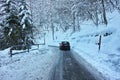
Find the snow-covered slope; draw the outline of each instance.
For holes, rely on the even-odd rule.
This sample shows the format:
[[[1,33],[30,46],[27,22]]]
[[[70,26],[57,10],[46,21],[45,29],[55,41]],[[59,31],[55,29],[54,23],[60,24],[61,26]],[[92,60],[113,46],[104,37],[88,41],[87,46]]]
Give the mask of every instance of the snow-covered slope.
[[[61,41],[66,40],[70,42],[71,44],[71,49],[76,52],[82,57],[90,64],[99,72],[107,79],[105,80],[120,80],[120,15],[117,10],[112,13],[107,13],[107,17],[108,21],[109,24],[107,26],[103,25],[102,24],[97,27],[90,21],[86,21],[81,24],[81,30],[80,32],[76,32],[73,34],[70,33],[73,31],[69,30],[65,33],[61,32],[57,32],[57,39],[56,39],[53,41],[49,40],[49,38],[47,39],[49,44],[50,42],[53,46],[54,45],[58,46],[58,43]],[[101,48],[99,52],[98,46],[99,38],[101,34]]]
[[[48,34],[46,38],[48,44],[53,45],[59,46],[58,45],[58,43],[61,41],[65,40],[70,41],[72,50],[76,51],[81,57],[82,57],[98,71],[107,79],[105,80],[120,80],[120,53],[120,27],[120,15],[117,10],[112,13],[107,13],[107,17],[108,21],[109,24],[107,26],[103,25],[102,24],[97,27],[90,21],[86,21],[81,24],[81,30],[80,32],[76,32],[73,34],[70,33],[73,31],[69,30],[66,33],[62,32],[57,32],[55,33],[55,37],[56,37],[54,41],[52,41],[52,36],[49,36],[52,34]],[[101,34],[101,48],[99,52],[98,46],[99,38]]]
[[[107,27],[103,25],[98,26],[98,28],[96,28],[91,25],[90,24],[85,26],[86,25],[81,25],[82,29],[81,32],[80,32],[73,34],[70,40],[71,43],[73,47],[72,49],[78,53],[81,56],[89,63],[94,67],[100,72],[102,73],[104,77],[108,80],[120,80],[120,49],[120,27],[119,29],[120,23],[120,14],[116,11],[112,13],[109,13],[108,15],[108,19],[109,23]],[[98,45],[97,44],[99,40],[99,36],[101,35],[102,37],[101,41],[102,40],[100,52],[98,49]],[[110,35],[105,35],[108,34]]]

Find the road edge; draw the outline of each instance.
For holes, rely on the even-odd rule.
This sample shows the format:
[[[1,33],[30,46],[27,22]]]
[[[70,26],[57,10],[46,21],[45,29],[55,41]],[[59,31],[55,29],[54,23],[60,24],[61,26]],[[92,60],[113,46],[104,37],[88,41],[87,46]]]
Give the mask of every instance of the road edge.
[[[102,76],[104,75],[100,72],[94,67],[89,63],[82,57],[75,51],[73,50],[71,50],[71,55],[73,55],[73,57],[77,60],[79,64],[81,64],[94,76],[96,80],[106,80],[105,77],[106,76]],[[88,67],[88,65],[89,65],[89,66]]]

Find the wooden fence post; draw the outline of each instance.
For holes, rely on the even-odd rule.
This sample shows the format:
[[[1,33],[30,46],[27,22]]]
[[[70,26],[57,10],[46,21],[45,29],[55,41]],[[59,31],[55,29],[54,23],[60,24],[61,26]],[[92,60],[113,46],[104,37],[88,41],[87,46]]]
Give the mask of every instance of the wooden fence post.
[[[45,36],[46,34],[44,32],[44,46],[45,44]]]
[[[10,54],[9,52],[11,58],[12,56],[12,48],[10,48]]]
[[[99,47],[99,52],[101,48],[101,38],[102,38],[100,34],[98,45]]]
[[[39,43],[38,45],[38,50],[39,48]]]
[[[29,51],[29,47],[31,46],[27,45],[28,49],[28,53]]]

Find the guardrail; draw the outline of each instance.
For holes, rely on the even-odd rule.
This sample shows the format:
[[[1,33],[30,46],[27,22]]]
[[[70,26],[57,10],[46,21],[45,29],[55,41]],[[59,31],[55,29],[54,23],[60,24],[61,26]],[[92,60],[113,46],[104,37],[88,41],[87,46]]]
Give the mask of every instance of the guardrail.
[[[21,50],[27,50],[27,52],[29,52],[31,47],[29,46],[31,45],[15,45],[11,47],[10,48],[9,54],[11,58],[13,54],[13,50],[18,50],[16,49]],[[36,46],[37,46],[38,50],[40,45],[45,45],[43,44],[32,44]]]

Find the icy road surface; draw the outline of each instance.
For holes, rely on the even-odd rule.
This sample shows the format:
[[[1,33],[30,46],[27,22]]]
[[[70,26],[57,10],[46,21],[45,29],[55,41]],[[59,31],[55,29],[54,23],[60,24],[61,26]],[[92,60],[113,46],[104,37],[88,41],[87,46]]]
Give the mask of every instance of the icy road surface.
[[[60,51],[59,54],[60,52],[60,56],[59,61],[56,66],[54,71],[53,72],[53,78],[52,76],[51,80],[100,80],[96,75],[90,74],[92,73],[87,70],[89,69],[86,69],[85,65],[81,64],[79,64],[79,62],[73,57],[72,52],[73,51]]]
[[[30,50],[30,52],[25,52],[13,55],[13,56],[11,59],[7,54],[9,50],[0,51],[0,80],[82,80],[101,80],[96,78],[95,78],[84,68],[83,63],[84,60],[81,60],[81,58],[75,58],[71,55],[72,53],[76,54],[74,52],[68,51],[60,51],[58,48],[54,47],[43,47],[45,48],[41,48],[38,50]],[[75,60],[78,59],[78,61],[82,62],[81,65]],[[76,56],[78,57],[77,55],[73,55]],[[103,80],[105,79],[100,79]]]

